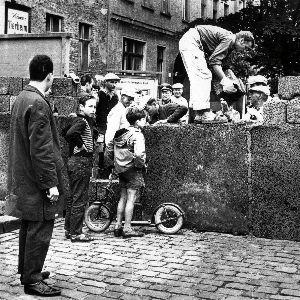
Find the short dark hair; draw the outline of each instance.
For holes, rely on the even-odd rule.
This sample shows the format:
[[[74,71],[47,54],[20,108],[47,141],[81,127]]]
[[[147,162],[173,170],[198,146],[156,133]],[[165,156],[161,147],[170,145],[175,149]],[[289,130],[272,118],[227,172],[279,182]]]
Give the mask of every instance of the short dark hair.
[[[29,70],[30,80],[37,81],[41,82],[42,81],[46,78],[49,73],[53,73],[53,63],[50,57],[46,55],[35,55],[30,62],[29,66]]]
[[[146,115],[145,111],[139,108],[135,107],[129,107],[127,110],[126,114],[126,118],[130,125],[134,125],[137,120],[141,120],[141,119],[146,117]]]
[[[81,86],[85,86],[87,84],[85,83],[90,83],[92,82],[92,78],[91,76],[86,74],[86,75],[81,76],[80,83],[81,81]]]
[[[255,46],[255,42],[253,34],[249,31],[241,31],[237,33],[236,36],[237,39],[243,38],[246,41],[251,41],[252,43],[252,47],[250,48],[254,48]]]
[[[151,98],[147,101],[147,105],[152,105],[155,101],[156,103],[156,99],[155,98]]]
[[[91,99],[95,99],[95,98],[94,96],[90,94],[86,94],[86,95],[81,96],[78,101],[78,105],[80,105],[80,104],[84,106],[85,106],[87,101]]]

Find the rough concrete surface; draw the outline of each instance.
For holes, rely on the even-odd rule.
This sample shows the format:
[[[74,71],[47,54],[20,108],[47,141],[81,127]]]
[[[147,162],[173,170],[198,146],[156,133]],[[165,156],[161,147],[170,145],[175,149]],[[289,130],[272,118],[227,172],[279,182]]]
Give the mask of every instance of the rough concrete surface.
[[[103,233],[93,233],[95,240],[90,243],[72,243],[64,237],[63,224],[62,220],[57,220],[52,241],[44,267],[52,273],[48,283],[59,285],[62,289],[62,295],[51,299],[78,299],[82,300],[111,299],[146,300],[155,299],[176,300],[212,299],[219,300],[262,299],[285,300],[295,300],[300,299],[300,276],[299,265],[300,257],[299,242],[260,239],[251,237],[238,237],[230,235],[210,232],[202,233],[195,233],[189,230],[184,230],[176,235],[160,235],[154,228],[142,227],[146,234],[141,238],[133,238],[129,239],[115,238],[112,234],[112,228]],[[0,281],[0,299],[20,299],[27,300],[44,298],[25,295],[17,274],[18,235],[16,231],[0,235],[0,266],[1,270]]]
[[[299,201],[300,195],[299,183],[300,179],[300,171],[299,167],[300,161],[300,146],[299,148],[300,134],[299,127],[294,126],[280,127],[264,127],[262,126],[251,129],[251,161],[252,197],[250,210],[252,229],[254,235],[269,238],[273,238],[299,240],[300,236],[299,224],[300,220],[300,215],[299,211],[300,207]]]
[[[248,182],[247,143],[246,126],[214,125],[205,125],[193,126],[183,126],[179,129],[175,126],[161,126],[152,128],[145,133],[147,154],[149,161],[149,171],[146,177],[146,195],[145,204],[149,213],[159,204],[165,202],[174,202],[180,205],[186,213],[188,225],[203,230],[213,230],[225,232],[248,233],[247,221],[248,201],[247,186]]]

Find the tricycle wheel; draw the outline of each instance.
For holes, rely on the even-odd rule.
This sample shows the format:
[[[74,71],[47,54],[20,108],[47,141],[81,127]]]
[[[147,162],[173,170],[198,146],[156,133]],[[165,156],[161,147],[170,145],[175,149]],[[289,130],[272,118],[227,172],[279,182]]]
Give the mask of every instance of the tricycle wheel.
[[[163,233],[170,234],[174,234],[179,231],[182,227],[183,223],[183,213],[176,206],[169,204],[162,204],[157,210],[154,215],[154,218],[155,224],[158,230]]]
[[[97,204],[92,204],[92,205],[88,207],[85,211],[84,219],[86,224],[89,229],[95,232],[102,232],[106,230],[110,225],[112,220],[111,219],[111,213],[109,209],[106,205],[102,204],[101,205]]]

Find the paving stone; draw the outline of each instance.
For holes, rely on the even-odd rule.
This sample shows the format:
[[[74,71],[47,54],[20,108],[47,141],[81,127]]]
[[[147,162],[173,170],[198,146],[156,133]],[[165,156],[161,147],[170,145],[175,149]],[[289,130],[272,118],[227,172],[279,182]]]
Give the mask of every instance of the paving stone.
[[[84,300],[103,299],[152,299],[225,299],[300,299],[300,271],[298,267],[300,260],[300,253],[297,242],[238,237],[224,234],[210,233],[200,234],[185,230],[183,236],[170,237],[153,234],[134,241],[119,241],[111,236],[111,232],[100,234],[95,234],[98,238],[97,242],[87,245],[71,244],[63,238],[63,221],[55,223],[55,228],[49,252],[45,264],[45,269],[52,271],[51,283],[55,283],[63,289],[63,296],[56,299],[80,299]],[[0,255],[6,259],[0,259],[0,268],[4,270],[0,276],[0,299],[15,299],[24,296],[17,273],[18,232],[11,232],[4,234],[0,234]],[[165,244],[167,244],[167,253],[175,256],[187,257],[199,252],[199,261],[186,259],[176,263],[169,255],[165,255]],[[107,261],[124,262],[123,265],[106,264]],[[153,261],[145,258],[152,258],[154,249],[158,257]],[[133,251],[137,255],[133,256],[126,256]],[[179,252],[180,244],[185,244]],[[101,251],[102,245],[106,251]]]
[[[281,292],[282,296],[283,295],[295,296],[300,297],[300,290],[288,289],[282,289]]]
[[[170,297],[170,293],[160,291],[148,290],[144,289],[140,289],[135,292],[139,295],[144,296],[149,296],[153,298],[164,299],[168,299]]]

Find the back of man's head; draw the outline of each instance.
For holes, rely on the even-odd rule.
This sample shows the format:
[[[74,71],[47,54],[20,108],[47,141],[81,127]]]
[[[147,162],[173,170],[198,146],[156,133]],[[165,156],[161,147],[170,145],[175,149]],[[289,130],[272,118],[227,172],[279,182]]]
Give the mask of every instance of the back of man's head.
[[[91,84],[92,82],[92,78],[91,76],[86,74],[87,75],[83,75],[80,80],[81,84],[81,86],[85,86],[87,82],[88,83]]]
[[[50,57],[46,55],[37,55],[33,57],[33,58],[30,62],[29,66],[29,70],[30,80],[34,81],[38,81],[40,82],[42,81],[46,78],[49,73],[53,73],[53,63]]]

